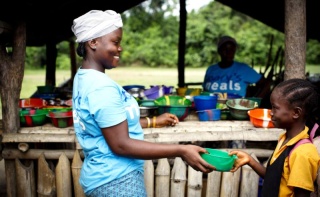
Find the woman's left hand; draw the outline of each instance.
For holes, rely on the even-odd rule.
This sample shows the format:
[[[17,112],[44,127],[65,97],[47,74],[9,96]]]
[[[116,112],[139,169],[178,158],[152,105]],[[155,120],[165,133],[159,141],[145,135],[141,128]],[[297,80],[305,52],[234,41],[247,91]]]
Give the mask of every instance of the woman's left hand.
[[[152,124],[153,122],[152,126],[154,123],[155,120],[155,127],[158,128],[169,126],[173,126],[172,127],[179,123],[179,120],[177,116],[173,114],[169,113],[164,113],[160,115],[155,118],[152,119]]]

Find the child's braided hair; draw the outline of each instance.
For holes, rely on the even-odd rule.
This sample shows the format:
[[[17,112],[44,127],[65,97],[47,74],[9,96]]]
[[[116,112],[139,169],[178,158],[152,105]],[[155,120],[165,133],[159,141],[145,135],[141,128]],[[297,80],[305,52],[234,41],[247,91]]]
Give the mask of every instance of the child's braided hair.
[[[319,110],[320,104],[319,105],[320,99],[320,97],[319,88],[313,84],[309,81],[304,79],[293,78],[282,82],[277,85],[277,88],[281,89],[280,93],[281,92],[288,102],[290,105],[295,106],[302,108],[305,112],[305,116],[306,124],[309,128],[311,130],[315,123],[316,123],[320,124],[320,108]]]

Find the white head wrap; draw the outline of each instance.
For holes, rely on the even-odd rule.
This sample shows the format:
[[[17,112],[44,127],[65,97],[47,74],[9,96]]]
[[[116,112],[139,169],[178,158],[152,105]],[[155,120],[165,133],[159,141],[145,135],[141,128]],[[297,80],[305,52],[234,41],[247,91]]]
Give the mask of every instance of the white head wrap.
[[[74,19],[73,23],[72,28],[71,28],[76,37],[76,42],[85,42],[93,39],[99,37],[103,36],[123,26],[121,15],[112,10],[100,11],[102,10],[91,10],[85,14],[75,19]]]

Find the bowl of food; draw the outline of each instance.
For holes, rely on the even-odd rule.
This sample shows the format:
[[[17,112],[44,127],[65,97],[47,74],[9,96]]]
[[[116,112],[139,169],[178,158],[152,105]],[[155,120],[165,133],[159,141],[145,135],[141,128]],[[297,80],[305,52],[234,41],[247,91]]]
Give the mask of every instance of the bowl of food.
[[[206,149],[208,153],[201,153],[201,157],[210,164],[215,167],[217,171],[230,171],[232,168],[237,157],[236,155],[229,155],[227,151],[216,149],[206,148]]]
[[[188,99],[184,97],[176,95],[165,95],[154,100],[155,105],[158,107],[158,113],[161,114],[166,113],[166,112],[174,114],[178,117],[180,121],[182,121],[189,115],[189,111],[192,105],[192,102]]]
[[[237,120],[245,120],[249,119],[248,112],[250,110],[257,108],[257,103],[254,101],[247,99],[242,98],[239,98],[235,99],[231,99],[227,100],[226,104],[229,110],[231,117]]]
[[[56,127],[61,128],[69,127],[73,125],[73,115],[72,110],[67,110],[69,111],[50,111],[47,115],[51,120],[52,124]]]
[[[20,110],[20,122],[21,126],[32,127],[36,126],[40,126],[44,125],[47,121],[47,110],[41,109],[31,109],[29,110]]]
[[[270,114],[271,110],[269,109],[261,108],[258,108],[250,110],[247,112],[250,118],[250,122],[256,127],[261,128],[274,128],[274,126],[271,120],[271,116]]]

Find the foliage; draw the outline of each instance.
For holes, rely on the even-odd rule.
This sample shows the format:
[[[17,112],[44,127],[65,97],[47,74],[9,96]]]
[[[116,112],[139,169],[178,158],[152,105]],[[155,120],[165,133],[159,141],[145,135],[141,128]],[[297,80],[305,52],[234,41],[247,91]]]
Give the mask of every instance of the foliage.
[[[191,11],[187,16],[186,44],[185,63],[186,67],[206,67],[214,63],[219,61],[216,45],[220,36],[225,35],[233,36],[238,41],[238,49],[236,55],[236,59],[254,66],[264,66],[273,61],[276,53],[279,48],[284,49],[284,34],[264,24],[230,8],[216,1],[213,1],[197,11]],[[122,66],[138,65],[144,65],[150,67],[176,67],[178,60],[179,28],[179,17],[174,14],[174,9],[178,7],[178,0],[149,0],[129,10],[122,14],[124,26],[122,45],[123,51],[121,55],[121,62]],[[40,68],[45,67],[46,53],[45,47],[28,47],[26,57],[26,68]],[[57,44],[58,53],[58,57],[56,62],[57,68],[66,69],[70,68],[69,47],[68,41]],[[311,39],[307,44],[306,59],[308,64],[319,64],[320,60],[320,43]],[[271,54],[269,60],[269,52],[271,44],[271,38],[273,38]]]
[[[28,68],[43,68],[45,67],[46,59],[46,51],[45,47],[28,47],[26,50],[25,67]]]

